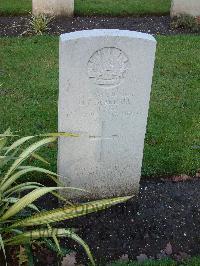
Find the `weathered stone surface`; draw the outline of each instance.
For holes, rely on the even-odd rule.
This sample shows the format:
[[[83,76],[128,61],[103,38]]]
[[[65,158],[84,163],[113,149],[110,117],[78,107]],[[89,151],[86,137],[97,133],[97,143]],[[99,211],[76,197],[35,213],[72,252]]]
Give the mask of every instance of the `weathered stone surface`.
[[[81,134],[79,138],[61,138],[59,142],[58,165],[59,174],[65,177],[63,179],[66,185],[86,189],[92,193],[87,196],[91,198],[98,198],[132,194],[137,194],[140,180],[144,140],[145,135],[149,103],[156,45],[155,39],[150,35],[136,32],[115,30],[91,30],[60,35],[60,78],[59,101],[59,125],[58,130],[62,132],[73,132]]]
[[[171,11],[171,15],[172,17],[177,16],[182,14],[186,14],[194,16],[200,16],[200,0],[172,0]]]
[[[73,16],[74,10],[74,0],[32,0],[32,11],[34,15],[45,14],[53,16]]]

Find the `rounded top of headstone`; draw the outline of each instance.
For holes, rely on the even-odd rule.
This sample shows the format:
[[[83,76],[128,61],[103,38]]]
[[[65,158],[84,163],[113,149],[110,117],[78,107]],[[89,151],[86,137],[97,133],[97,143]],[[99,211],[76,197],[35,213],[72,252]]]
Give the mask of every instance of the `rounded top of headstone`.
[[[141,39],[149,41],[156,42],[155,38],[152,35],[135,31],[124,30],[114,29],[96,29],[92,30],[88,30],[78,31],[62,34],[60,37],[61,41],[76,40],[74,39],[93,37],[106,37],[104,36],[113,37],[127,37],[137,39]]]

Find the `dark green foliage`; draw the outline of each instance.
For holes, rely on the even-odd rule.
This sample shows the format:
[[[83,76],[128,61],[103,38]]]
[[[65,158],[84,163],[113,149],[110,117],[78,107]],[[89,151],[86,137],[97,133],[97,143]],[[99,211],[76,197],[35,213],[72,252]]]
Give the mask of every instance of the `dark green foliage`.
[[[50,239],[44,239],[44,241],[43,241],[45,245],[48,249],[53,251],[54,252],[58,254],[62,257],[67,256],[65,255],[71,254],[69,253],[73,251],[71,250],[66,247],[61,246],[59,251],[58,248],[54,242]]]

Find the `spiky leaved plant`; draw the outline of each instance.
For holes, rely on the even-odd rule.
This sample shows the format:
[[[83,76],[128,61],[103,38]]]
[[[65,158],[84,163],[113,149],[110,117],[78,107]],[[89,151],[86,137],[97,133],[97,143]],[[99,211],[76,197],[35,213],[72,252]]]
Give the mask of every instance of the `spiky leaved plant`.
[[[58,237],[69,237],[82,245],[92,264],[95,265],[93,257],[87,244],[76,234],[72,230],[64,228],[56,228],[51,226],[53,223],[77,217],[103,209],[107,208],[118,203],[128,200],[131,197],[125,197],[100,200],[78,205],[73,205],[68,202],[65,207],[56,209],[49,211],[44,211],[40,212],[38,207],[33,203],[38,199],[48,193],[52,193],[56,196],[66,201],[55,190],[67,189],[69,190],[77,188],[63,187],[57,180],[57,174],[47,169],[28,165],[22,165],[31,155],[44,162],[44,159],[35,152],[42,147],[56,141],[59,136],[72,137],[78,136],[68,133],[54,133],[45,135],[24,137],[13,141],[11,145],[7,145],[8,139],[14,137],[8,129],[4,134],[0,134],[0,248],[3,252],[6,261],[6,246],[19,245],[24,245],[32,242],[38,239],[45,238],[52,238],[59,249]],[[26,176],[32,172],[36,172],[45,174],[59,185],[54,187],[46,187],[42,184],[38,182],[26,182]],[[21,213],[30,208],[33,213],[24,218]],[[40,140],[33,141],[36,136]]]
[[[32,14],[31,13],[31,17],[29,21],[30,28],[30,32],[32,32],[38,35],[43,35],[49,28],[49,24],[54,18],[53,16],[49,16],[42,14],[40,14],[36,16]]]

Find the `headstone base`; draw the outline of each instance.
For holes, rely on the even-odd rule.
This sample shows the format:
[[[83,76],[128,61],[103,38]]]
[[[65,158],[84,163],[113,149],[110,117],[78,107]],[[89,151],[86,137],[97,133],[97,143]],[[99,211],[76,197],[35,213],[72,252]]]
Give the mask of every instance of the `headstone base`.
[[[195,17],[200,16],[200,0],[172,0],[171,11],[171,17],[173,17],[183,15],[190,15]]]
[[[74,0],[32,0],[32,11],[33,15],[38,16],[36,15],[44,14],[52,16],[66,16],[70,17],[73,16],[74,12]]]

